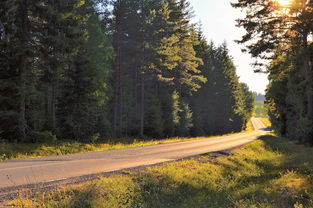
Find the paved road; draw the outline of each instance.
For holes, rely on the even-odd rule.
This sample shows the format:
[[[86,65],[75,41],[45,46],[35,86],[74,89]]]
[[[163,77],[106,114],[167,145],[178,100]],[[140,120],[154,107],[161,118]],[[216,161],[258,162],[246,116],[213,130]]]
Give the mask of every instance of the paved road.
[[[246,133],[242,133],[233,135],[216,137],[200,140],[157,145],[119,150],[115,150],[100,152],[51,157],[21,160],[8,161],[0,163],[0,188],[20,186],[20,185],[35,184],[43,182],[50,182],[74,177],[118,170],[140,166],[155,164],[163,162],[171,161],[188,157],[206,153],[225,150],[237,147],[249,143],[265,133],[262,129],[266,126],[259,120],[253,117],[252,122],[257,131]]]
[[[266,130],[266,128],[267,128],[261,120],[257,118],[253,117],[251,120],[252,124],[254,129],[261,130]]]

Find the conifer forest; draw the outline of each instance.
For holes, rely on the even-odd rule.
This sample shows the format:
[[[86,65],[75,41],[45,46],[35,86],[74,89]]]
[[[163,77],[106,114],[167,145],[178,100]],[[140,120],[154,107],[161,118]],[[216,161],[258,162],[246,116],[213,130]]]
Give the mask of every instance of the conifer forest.
[[[233,7],[246,11],[247,16],[237,21],[238,25],[246,30],[246,34],[237,42],[245,44],[247,52],[260,60],[266,60],[270,62],[264,66],[264,62],[256,62],[256,71],[266,72],[271,83],[267,86],[266,99],[266,103],[272,126],[278,135],[297,140],[301,142],[313,144],[313,38],[313,0],[282,0],[278,1],[248,0],[240,0],[236,3],[232,3]]]
[[[193,14],[187,0],[168,0],[164,1],[146,0],[117,0],[112,2],[91,0],[26,0],[24,1],[1,1],[0,31],[1,35],[1,56],[0,139],[12,142],[43,142],[53,139],[68,139],[87,142],[98,138],[113,137],[145,137],[160,138],[178,136],[198,136],[224,134],[243,130],[252,114],[254,99],[246,84],[240,83],[231,57],[225,44],[217,46],[212,42],[208,43],[203,36],[199,25],[189,22]]]
[[[0,0],[0,207],[25,208],[255,208],[313,208],[313,0]]]
[[[187,0],[35,0],[1,0],[0,6],[0,140],[11,142],[33,143],[67,139],[84,142],[94,141],[103,138],[136,137],[157,138],[220,135],[244,130],[253,113],[255,97],[246,84],[240,83],[233,60],[226,43],[221,45],[207,41],[203,34],[201,25],[192,23],[193,10]],[[238,21],[238,25],[247,31],[240,42],[246,46],[246,51],[256,58],[270,60],[270,64],[263,68],[269,75],[270,83],[267,90],[266,101],[274,130],[279,134],[313,144],[313,85],[312,52],[313,11],[312,1],[296,0],[294,8],[288,10],[288,18],[275,10],[275,2],[259,0],[239,0],[232,6],[245,11],[247,15]],[[254,65],[261,66],[261,62]]]

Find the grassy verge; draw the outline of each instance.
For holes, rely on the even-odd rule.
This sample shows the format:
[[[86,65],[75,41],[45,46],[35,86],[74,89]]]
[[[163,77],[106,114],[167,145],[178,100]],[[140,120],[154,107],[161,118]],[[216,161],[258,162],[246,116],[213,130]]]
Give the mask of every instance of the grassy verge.
[[[263,118],[259,118],[264,124],[267,128],[271,128],[272,125],[269,119],[270,118],[261,117]]]
[[[251,121],[248,121],[246,126],[246,130],[244,131],[249,132],[254,131],[254,128]]]
[[[255,207],[278,208],[285,208],[292,207],[296,208],[313,207],[313,149],[273,136],[266,136],[261,139],[240,149],[234,150],[230,156],[217,157],[213,154],[193,159],[177,162],[168,163],[160,166],[148,168],[140,172],[126,172],[79,186],[61,189],[52,193],[41,194],[32,199],[21,199],[12,203],[13,207],[28,207],[89,208],[168,208],[172,207],[183,208],[205,208],[209,207],[218,208],[228,207],[249,208]]]
[[[123,149],[133,147],[137,147],[168,143],[178,142],[191,140],[202,139],[207,137],[187,138],[176,138],[167,139],[159,140],[151,140],[147,141],[143,140],[139,140],[134,138],[120,139],[115,139],[114,142],[99,143],[95,143],[67,142],[60,142],[52,144],[20,144],[0,143],[0,161],[12,159],[19,159],[34,158],[48,156],[57,156],[70,154],[81,153],[93,152],[110,150]]]
[[[47,156],[57,156],[70,154],[103,151],[110,150],[123,149],[133,147],[138,147],[169,143],[180,142],[185,141],[205,139],[209,137],[205,137],[185,138],[177,137],[173,138],[158,140],[143,140],[132,138],[118,139],[114,139],[114,142],[97,143],[91,144],[93,143],[67,142],[60,142],[52,144],[16,144],[0,143],[0,161],[19,159],[35,158]],[[251,122],[248,122],[246,132],[253,131],[253,128]]]

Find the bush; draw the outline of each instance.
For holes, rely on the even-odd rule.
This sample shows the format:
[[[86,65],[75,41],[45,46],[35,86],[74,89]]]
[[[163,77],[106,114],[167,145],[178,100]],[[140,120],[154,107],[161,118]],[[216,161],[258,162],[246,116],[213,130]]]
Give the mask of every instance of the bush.
[[[57,139],[56,135],[52,134],[52,132],[47,131],[39,132],[35,131],[31,133],[30,138],[31,136],[31,141],[35,143],[54,143],[58,140]]]
[[[312,136],[313,134],[313,128],[312,130],[313,122],[307,117],[301,117],[298,122],[298,128],[296,130],[296,135],[301,135],[299,139],[301,141],[313,144]]]
[[[4,161],[5,159],[6,161],[7,156],[6,158],[6,154],[0,154],[0,162]]]

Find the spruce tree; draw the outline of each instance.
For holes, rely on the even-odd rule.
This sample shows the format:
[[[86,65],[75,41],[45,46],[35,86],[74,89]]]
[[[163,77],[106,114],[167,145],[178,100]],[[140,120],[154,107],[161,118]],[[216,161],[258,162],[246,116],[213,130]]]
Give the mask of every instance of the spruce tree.
[[[108,136],[109,127],[107,118],[107,104],[109,97],[109,88],[106,84],[110,75],[110,66],[112,54],[112,50],[109,37],[95,10],[95,5],[93,1],[86,1],[86,3],[80,7],[77,13],[84,19],[79,25],[80,29],[84,34],[81,46],[73,58],[71,63],[65,73],[64,80],[62,80],[62,92],[58,106],[60,128],[61,135],[74,139],[87,141],[91,138],[98,134],[104,136]]]
[[[246,50],[254,57],[265,59],[272,61],[270,66],[264,70],[270,73],[269,77],[276,77],[275,79],[271,79],[272,84],[268,87],[268,102],[272,109],[276,104],[280,105],[281,101],[276,100],[278,95],[285,94],[289,100],[287,102],[287,112],[276,111],[279,115],[271,114],[274,124],[276,120],[279,124],[276,130],[286,136],[290,136],[287,131],[289,126],[307,126],[298,135],[301,139],[312,143],[313,133],[313,128],[309,127],[313,125],[313,94],[312,85],[313,81],[312,56],[312,43],[309,38],[313,30],[312,24],[313,14],[313,2],[303,0],[295,1],[291,1],[288,7],[279,4],[279,1],[261,0],[240,0],[232,6],[245,10],[247,15],[243,18],[238,20],[238,26],[245,27],[246,33],[239,42],[245,44]],[[279,67],[275,67],[275,72],[271,65],[276,65],[276,62],[280,60],[280,55],[285,55],[287,59],[285,62],[289,62],[289,60],[297,59],[292,65],[288,64],[289,68]],[[276,90],[284,90],[284,87],[278,87],[282,81],[280,76],[274,76],[277,74],[287,75],[285,82],[288,86],[286,92],[279,92]],[[295,94],[301,94],[305,92],[300,102],[296,100]],[[302,84],[295,85],[295,79]],[[293,77],[294,69],[298,77]],[[294,107],[288,108],[288,103]]]
[[[32,77],[34,61],[33,57],[36,56],[36,43],[32,37],[34,30],[34,24],[33,20],[36,16],[32,16],[35,9],[35,1],[28,0],[16,1],[5,1],[1,1],[1,13],[0,17],[1,23],[1,36],[0,34],[1,42],[1,96],[0,100],[1,106],[0,110],[1,118],[1,126],[0,133],[2,138],[12,141],[21,141],[25,142],[29,133],[27,119],[27,110],[28,96],[31,92],[33,84],[31,77]]]

